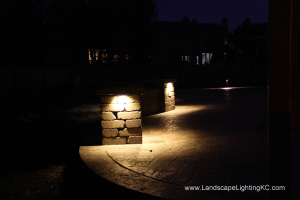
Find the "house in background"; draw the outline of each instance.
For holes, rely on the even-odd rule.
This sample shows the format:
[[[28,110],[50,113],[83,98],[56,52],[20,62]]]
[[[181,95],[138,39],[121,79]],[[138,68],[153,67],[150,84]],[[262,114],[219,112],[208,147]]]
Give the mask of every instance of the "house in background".
[[[251,20],[248,18],[246,18],[245,21],[234,30],[234,41],[236,48],[240,49],[240,59],[246,62],[254,62],[265,63],[267,62],[268,50],[268,38],[269,30],[268,23],[251,23]]]
[[[162,21],[156,21],[152,26],[153,33],[149,38],[148,48],[152,50],[148,52],[148,59],[143,59],[142,65],[153,64],[173,65],[180,64],[186,64],[194,66],[203,66],[212,64],[220,66],[223,65],[229,66],[238,63],[249,63],[258,62],[262,63],[266,62],[268,49],[268,23],[256,24],[251,22],[248,18],[239,26],[235,29],[233,35],[228,29],[228,20],[224,17],[219,24],[199,23],[195,21],[170,22]],[[137,55],[133,55],[123,52],[101,49],[96,49],[88,48],[86,54],[86,59],[89,64],[94,66],[106,64],[132,64],[132,61],[138,59]],[[116,49],[119,47],[115,46],[110,49]]]
[[[221,57],[221,60],[226,60],[230,53],[233,52],[234,47],[232,41],[233,34],[228,31],[228,20],[224,17],[221,24],[214,24],[191,22],[172,22],[158,21],[153,24],[154,27],[159,34],[157,47],[155,49],[153,55],[154,59],[153,60],[154,64],[171,64],[188,63],[192,65],[206,65],[210,64],[213,58]]]

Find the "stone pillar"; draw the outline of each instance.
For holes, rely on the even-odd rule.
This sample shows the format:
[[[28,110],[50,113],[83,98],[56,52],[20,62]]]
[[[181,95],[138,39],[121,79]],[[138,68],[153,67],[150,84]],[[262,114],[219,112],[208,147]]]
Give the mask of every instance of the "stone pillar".
[[[130,144],[142,144],[142,120],[140,100],[139,95],[101,95],[101,114],[102,122],[101,120],[102,134],[102,144],[105,145]]]
[[[144,83],[147,89],[157,89],[159,90],[158,94],[158,98],[159,112],[163,112],[170,111],[175,109],[175,90],[174,83],[178,80],[174,79],[158,79],[156,80],[148,80],[144,81]]]
[[[172,82],[168,82],[170,83],[164,83],[164,90],[165,102],[164,100],[165,104],[165,111],[168,111],[175,110],[175,94],[174,83]]]

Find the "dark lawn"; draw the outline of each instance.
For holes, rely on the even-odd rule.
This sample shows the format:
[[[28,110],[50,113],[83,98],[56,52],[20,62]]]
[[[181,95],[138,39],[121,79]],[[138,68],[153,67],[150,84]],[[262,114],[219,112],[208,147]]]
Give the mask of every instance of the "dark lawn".
[[[1,92],[1,131],[2,163],[1,167],[0,196],[1,199],[88,199],[95,195],[88,188],[80,175],[80,159],[78,155],[78,149],[82,138],[100,122],[99,96],[96,96],[93,91],[89,90],[60,89],[43,91],[37,90],[13,92]]]

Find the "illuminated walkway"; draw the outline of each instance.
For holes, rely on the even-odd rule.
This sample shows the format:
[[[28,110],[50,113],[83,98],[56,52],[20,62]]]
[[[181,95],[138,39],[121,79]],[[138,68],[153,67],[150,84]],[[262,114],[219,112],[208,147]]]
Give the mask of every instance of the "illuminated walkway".
[[[238,187],[248,185],[256,186],[268,184],[268,175],[267,116],[267,88],[228,88],[224,89],[205,89],[176,91],[176,110],[142,118],[143,128],[143,144],[102,146],[96,145],[99,140],[99,126],[84,140],[79,152],[84,163],[94,173],[113,183],[133,190],[163,198],[172,199],[254,199],[267,197],[267,191],[229,191],[187,191],[184,186],[199,186],[203,189],[207,186],[221,186]]]

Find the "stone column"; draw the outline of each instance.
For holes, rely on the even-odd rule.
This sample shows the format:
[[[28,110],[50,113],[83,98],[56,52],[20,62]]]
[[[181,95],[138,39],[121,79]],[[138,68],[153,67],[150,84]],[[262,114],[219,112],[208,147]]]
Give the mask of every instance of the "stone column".
[[[165,104],[165,111],[168,111],[175,110],[175,96],[174,83],[172,82],[168,82],[170,83],[164,83],[164,88]]]
[[[102,144],[105,145],[128,144],[142,144],[142,120],[140,100],[139,95],[101,95],[101,114],[102,122],[101,120],[102,134]]]
[[[158,97],[159,112],[163,112],[170,111],[175,109],[175,90],[174,83],[178,80],[174,79],[159,79],[155,80],[148,80],[144,81],[144,83],[147,89],[157,89],[159,90]]]

